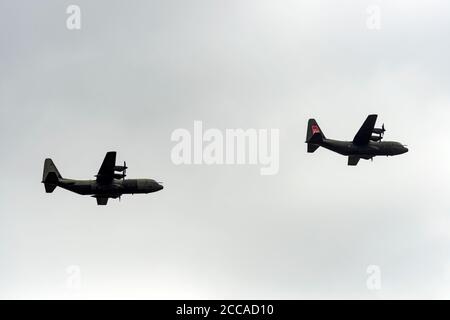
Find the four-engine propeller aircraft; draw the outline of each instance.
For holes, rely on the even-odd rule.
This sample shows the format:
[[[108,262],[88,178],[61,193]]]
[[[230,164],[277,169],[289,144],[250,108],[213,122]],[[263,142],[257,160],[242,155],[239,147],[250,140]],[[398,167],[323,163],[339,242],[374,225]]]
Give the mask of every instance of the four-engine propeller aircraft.
[[[308,153],[313,153],[317,148],[322,147],[346,156],[348,156],[348,166],[356,166],[361,158],[366,160],[371,159],[376,156],[392,156],[402,154],[408,152],[406,146],[398,142],[388,141],[381,141],[384,135],[385,129],[383,124],[382,128],[375,128],[377,117],[376,113],[368,116],[352,141],[342,141],[327,139],[318,125],[315,119],[309,119],[308,123],[306,140]]]
[[[98,205],[106,205],[109,198],[120,198],[124,194],[128,194],[149,193],[161,190],[164,186],[152,179],[125,179],[127,167],[125,161],[123,166],[116,166],[116,151],[108,152],[107,153],[96,177],[96,180],[76,180],[63,178],[59,172],[51,159],[45,159],[44,166],[42,183],[44,183],[46,192],[51,194],[57,186],[82,195],[91,195],[96,198]]]

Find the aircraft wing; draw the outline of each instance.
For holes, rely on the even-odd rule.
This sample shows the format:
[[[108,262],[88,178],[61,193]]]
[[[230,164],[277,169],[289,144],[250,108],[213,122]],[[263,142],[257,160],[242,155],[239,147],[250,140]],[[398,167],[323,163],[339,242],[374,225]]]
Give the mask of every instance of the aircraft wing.
[[[358,163],[360,159],[358,156],[349,156],[348,159],[348,165],[351,166],[356,166]]]
[[[371,114],[373,115],[369,115],[355,136],[353,140],[353,143],[357,145],[364,145],[369,143],[371,135],[372,135],[375,124],[377,119],[377,115],[375,114]]]
[[[97,204],[100,205],[107,205],[108,199],[108,197],[97,197],[96,195]]]
[[[102,164],[96,177],[97,177],[97,181],[101,180],[104,181],[108,181],[113,179],[114,175],[114,169],[116,161],[116,153],[115,151],[111,151],[106,154]]]

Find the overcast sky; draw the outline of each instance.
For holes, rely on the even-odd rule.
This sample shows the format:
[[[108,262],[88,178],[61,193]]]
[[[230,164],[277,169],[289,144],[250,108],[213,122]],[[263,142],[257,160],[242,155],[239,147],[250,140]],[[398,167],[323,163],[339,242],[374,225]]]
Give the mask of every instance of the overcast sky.
[[[0,298],[265,298],[450,298],[450,132],[449,128],[450,106],[450,4],[446,1],[343,1],[338,5],[333,1],[204,0],[118,1],[1,1],[0,8],[0,134],[2,180],[0,186]],[[278,175],[262,176],[258,165],[173,165],[169,154],[174,145],[169,136],[178,127],[192,131],[194,120],[202,120],[204,128],[280,129],[280,169]],[[129,177],[148,177],[164,182],[165,189],[155,194],[123,196],[122,201],[110,200],[107,206],[97,206],[95,200],[57,188],[53,194],[46,194],[41,181],[44,158],[51,156],[63,177],[89,179],[97,173],[106,151],[117,150],[119,161],[127,160]],[[408,145],[409,153],[396,157],[380,157],[349,168],[346,158],[321,148],[313,154],[306,153],[305,141],[307,118],[315,117],[327,137],[351,140],[369,112],[379,114],[378,124],[386,123],[386,140],[396,140]],[[66,29],[66,7],[73,3],[81,7],[81,30]],[[371,291],[366,287],[367,267],[373,264],[381,268],[381,290]],[[368,6],[380,8],[380,29],[367,28]],[[77,290],[67,286],[71,265],[81,270],[81,289]]]

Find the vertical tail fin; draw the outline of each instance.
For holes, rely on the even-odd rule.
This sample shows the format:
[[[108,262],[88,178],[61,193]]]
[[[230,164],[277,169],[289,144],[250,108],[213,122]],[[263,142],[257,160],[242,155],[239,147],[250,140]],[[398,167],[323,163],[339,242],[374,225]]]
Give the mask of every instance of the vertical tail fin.
[[[317,123],[315,119],[309,119],[307,129],[306,142],[308,145],[307,151],[310,153],[314,152],[317,148],[319,148],[320,144],[323,140],[325,137],[322,131]]]
[[[46,192],[49,193],[53,192],[53,191],[56,187],[59,181],[62,177],[58,170],[51,159],[47,158],[46,160],[45,158],[43,173],[42,183],[44,183]]]

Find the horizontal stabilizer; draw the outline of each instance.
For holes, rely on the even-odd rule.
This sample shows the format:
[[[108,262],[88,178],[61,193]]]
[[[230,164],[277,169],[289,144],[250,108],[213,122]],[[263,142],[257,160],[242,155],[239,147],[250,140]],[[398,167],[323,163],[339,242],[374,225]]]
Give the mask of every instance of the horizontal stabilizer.
[[[312,153],[316,151],[319,147],[319,145],[311,143],[308,143],[307,146],[307,151],[308,153]]]
[[[44,184],[46,192],[47,193],[52,193],[56,187],[56,184],[52,184],[46,183]]]

